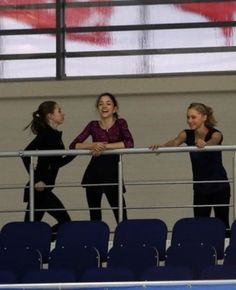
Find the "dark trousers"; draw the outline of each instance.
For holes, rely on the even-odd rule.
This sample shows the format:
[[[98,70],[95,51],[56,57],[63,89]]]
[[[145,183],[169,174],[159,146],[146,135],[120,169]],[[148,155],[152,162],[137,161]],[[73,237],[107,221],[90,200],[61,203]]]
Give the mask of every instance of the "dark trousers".
[[[102,187],[96,186],[92,186],[90,187],[86,187],[86,195],[88,204],[90,211],[90,219],[93,220],[102,220],[102,213],[100,208],[101,208],[102,197],[103,193],[104,193],[111,207],[115,217],[117,223],[119,223],[118,204],[118,191],[117,186],[110,186]],[[124,208],[123,211],[123,220],[127,219],[127,210]],[[126,207],[124,196],[123,197],[123,207],[125,207]]]
[[[197,217],[210,217],[212,209],[214,210],[215,217],[219,218],[220,219],[224,222],[227,229],[229,229],[230,228],[229,223],[229,212],[230,194],[230,190],[231,189],[218,192],[216,193],[206,194],[202,194],[194,193],[194,205],[208,205],[210,204],[215,205],[222,204],[226,204],[227,206],[217,206],[195,207],[194,210],[194,216]]]
[[[38,210],[34,212],[34,220],[37,221],[41,221],[45,213],[47,213],[56,219],[58,223],[54,226],[52,227],[53,231],[57,231],[58,226],[62,223],[67,221],[71,221],[71,219],[64,206],[58,197],[49,189],[45,189],[44,191],[40,192],[35,190],[35,198],[34,196],[35,209]],[[30,205],[28,201],[27,208],[27,210],[25,216],[25,221],[29,221],[29,209]]]

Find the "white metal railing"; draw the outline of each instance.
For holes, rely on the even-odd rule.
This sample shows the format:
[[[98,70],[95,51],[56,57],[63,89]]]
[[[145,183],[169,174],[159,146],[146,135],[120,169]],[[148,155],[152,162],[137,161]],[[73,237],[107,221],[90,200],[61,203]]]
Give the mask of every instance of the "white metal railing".
[[[113,154],[117,154],[120,156],[118,166],[118,171],[119,175],[118,179],[119,195],[119,221],[122,221],[123,217],[123,206],[122,202],[123,188],[123,169],[122,156],[128,154],[146,154],[169,153],[176,153],[191,152],[195,151],[199,152],[214,151],[229,151],[234,152],[233,163],[233,175],[232,179],[233,187],[233,213],[234,219],[236,216],[236,208],[235,204],[236,198],[236,145],[222,145],[218,146],[207,146],[204,148],[199,149],[199,148],[194,146],[172,147],[159,147],[157,150],[153,151],[148,148],[140,148],[120,149],[116,149],[102,152],[102,154],[108,155]],[[72,155],[91,155],[90,150],[57,150],[25,151],[19,150],[21,151],[4,152],[0,152],[0,157],[30,157],[30,186],[30,220],[33,221],[34,219],[34,161],[34,157],[43,156],[49,156]],[[209,182],[225,182],[225,180],[221,181],[206,181]],[[205,181],[197,181],[200,182],[207,182]],[[181,183],[187,183],[182,181],[181,181]]]
[[[236,290],[236,279],[228,279],[226,280],[196,280],[174,281],[149,281],[115,282],[90,282],[56,283],[38,283],[4,284],[0,285],[0,289],[7,290],[5,289],[16,290],[30,290],[34,289],[36,290],[40,289],[49,290],[72,290],[87,289],[91,290],[104,289],[111,289],[120,290],[124,289],[137,290],[157,290],[166,289],[165,286],[169,290],[187,290],[191,289],[206,290],[210,290],[214,288],[214,290]]]

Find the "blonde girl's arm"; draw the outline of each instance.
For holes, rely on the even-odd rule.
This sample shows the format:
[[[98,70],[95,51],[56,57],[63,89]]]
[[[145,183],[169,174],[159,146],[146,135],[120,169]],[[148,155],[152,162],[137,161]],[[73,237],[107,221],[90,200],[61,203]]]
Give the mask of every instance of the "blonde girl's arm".
[[[168,141],[161,145],[159,144],[152,144],[149,148],[154,151],[155,150],[156,150],[161,147],[177,147],[184,143],[186,140],[186,133],[185,131],[181,131],[175,138]]]
[[[211,137],[207,142],[202,139],[200,139],[196,142],[196,146],[199,148],[205,148],[203,147],[208,146],[219,145],[222,140],[222,133],[220,132],[214,132]]]

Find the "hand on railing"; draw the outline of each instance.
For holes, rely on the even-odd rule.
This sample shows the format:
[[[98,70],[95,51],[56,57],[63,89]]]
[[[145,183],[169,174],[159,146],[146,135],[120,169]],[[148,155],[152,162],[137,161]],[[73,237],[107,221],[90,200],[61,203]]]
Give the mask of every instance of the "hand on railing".
[[[198,139],[195,144],[198,148],[203,148],[208,144],[202,139]]]
[[[155,151],[159,149],[160,145],[158,144],[151,144],[153,145],[149,146],[149,150],[150,149],[153,151]],[[157,152],[156,155],[159,155],[161,153]]]
[[[106,143],[108,142],[94,142],[92,146],[91,152],[93,156],[99,156],[103,153],[102,152],[106,150]]]

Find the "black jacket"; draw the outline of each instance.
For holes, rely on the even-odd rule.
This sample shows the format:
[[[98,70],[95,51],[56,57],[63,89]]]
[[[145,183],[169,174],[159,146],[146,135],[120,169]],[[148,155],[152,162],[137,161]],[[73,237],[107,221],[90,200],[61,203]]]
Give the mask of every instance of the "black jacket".
[[[35,183],[42,181],[47,185],[51,185],[53,186],[47,189],[52,190],[54,184],[60,167],[65,165],[75,158],[75,156],[49,156],[41,157],[39,155],[35,169],[34,175],[34,179]],[[40,131],[36,137],[32,140],[24,150],[26,151],[29,150],[61,150],[65,149],[64,145],[62,141],[62,132],[55,130],[48,125],[44,130]],[[26,169],[29,173],[30,169],[30,157],[23,157],[22,159]],[[25,189],[24,201],[28,201],[29,197],[29,188]],[[29,185],[29,183],[26,184]]]

